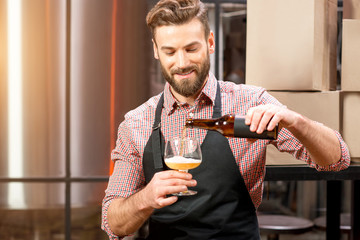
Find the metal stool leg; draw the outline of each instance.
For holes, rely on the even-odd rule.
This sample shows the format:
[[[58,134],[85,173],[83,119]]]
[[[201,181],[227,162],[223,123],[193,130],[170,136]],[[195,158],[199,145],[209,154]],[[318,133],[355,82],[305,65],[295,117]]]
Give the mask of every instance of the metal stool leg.
[[[271,234],[267,235],[267,240],[279,240],[279,235],[277,234]]]

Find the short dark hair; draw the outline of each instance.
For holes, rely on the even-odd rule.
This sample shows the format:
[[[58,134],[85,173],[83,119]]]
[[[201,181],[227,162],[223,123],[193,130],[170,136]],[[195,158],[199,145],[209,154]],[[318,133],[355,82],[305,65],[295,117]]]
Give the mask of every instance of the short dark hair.
[[[151,32],[153,39],[155,39],[155,31],[156,27],[174,25],[179,25],[184,24],[190,21],[195,18],[199,20],[202,23],[206,39],[209,36],[210,32],[207,13],[207,9],[204,3],[199,0],[161,0],[148,12],[146,19],[147,24]]]

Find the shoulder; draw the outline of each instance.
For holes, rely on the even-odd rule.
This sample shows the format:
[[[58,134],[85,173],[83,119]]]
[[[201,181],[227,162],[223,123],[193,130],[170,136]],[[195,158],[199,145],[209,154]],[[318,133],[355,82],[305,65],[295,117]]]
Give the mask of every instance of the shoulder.
[[[137,154],[141,155],[145,146],[147,140],[151,134],[154,121],[155,117],[155,110],[161,95],[156,96],[152,97],[142,104],[136,108],[130,111],[125,114],[125,118],[120,124],[118,130],[118,136],[117,145],[122,145],[122,149],[123,153],[128,152],[130,148],[137,152]]]
[[[249,108],[264,104],[272,104],[281,105],[276,99],[267,92],[265,88],[252,85],[240,84],[236,84],[232,82],[219,81],[220,86],[222,95],[222,99],[229,112],[232,112],[240,114],[245,114]]]
[[[240,84],[236,84],[232,82],[227,81],[223,81],[219,80],[220,88],[221,86],[221,91],[228,94],[233,93],[254,95],[258,95],[264,93],[262,92],[267,91],[264,88],[252,85]]]
[[[265,93],[265,95],[269,94],[267,93],[265,88],[252,85],[240,84],[236,84],[232,82],[224,81],[219,81],[220,87],[221,87],[221,91],[223,94],[231,96],[235,98],[240,98],[247,101],[258,101]]]
[[[140,132],[138,132],[138,134],[147,132],[148,129],[150,131],[154,121],[155,117],[155,111],[158,103],[161,96],[161,94],[158,95],[154,96],[149,99],[145,102],[136,108],[126,113],[124,118],[125,118],[121,125],[123,127],[127,128],[128,130],[129,131],[134,132],[135,130]]]
[[[132,110],[131,110],[125,114],[125,120],[131,120],[141,119],[145,117],[150,117],[150,116],[155,114],[155,110],[159,101],[161,94],[159,94],[157,95],[152,97],[142,104],[136,108]]]

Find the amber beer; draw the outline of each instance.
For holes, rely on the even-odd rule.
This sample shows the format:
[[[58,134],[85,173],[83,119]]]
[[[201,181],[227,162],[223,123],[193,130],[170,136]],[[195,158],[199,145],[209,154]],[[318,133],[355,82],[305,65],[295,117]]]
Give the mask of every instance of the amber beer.
[[[245,118],[232,115],[228,114],[221,117],[217,119],[193,119],[191,118],[186,120],[185,127],[188,128],[197,128],[216,131],[220,132],[223,135],[229,137],[245,138],[264,139],[268,139],[275,140],[277,137],[278,129],[278,125],[271,131],[264,131],[263,133],[259,134],[255,132],[250,131],[250,126],[245,124]]]
[[[188,158],[183,157],[179,156],[173,156],[175,157],[165,159],[165,163],[170,169],[181,170],[185,170],[192,169],[197,167],[201,164],[201,160]]]

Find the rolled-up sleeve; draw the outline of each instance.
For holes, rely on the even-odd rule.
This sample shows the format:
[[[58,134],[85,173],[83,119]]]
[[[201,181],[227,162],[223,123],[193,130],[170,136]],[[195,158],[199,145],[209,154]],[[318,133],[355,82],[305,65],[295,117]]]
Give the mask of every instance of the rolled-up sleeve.
[[[115,149],[112,152],[111,157],[114,162],[114,170],[112,175],[110,176],[108,186],[105,192],[105,196],[102,203],[102,222],[101,227],[108,235],[110,240],[114,240],[121,239],[112,232],[109,226],[107,216],[110,203],[115,199],[119,197],[126,198],[133,194],[143,187],[145,183],[142,169],[141,158],[131,138],[131,127],[127,125],[125,120],[119,127],[117,140]]]
[[[102,208],[102,219],[101,228],[108,234],[109,238],[109,240],[118,240],[123,238],[120,238],[113,233],[110,228],[107,220],[107,216],[108,208],[111,202],[111,199],[107,198],[104,198]]]
[[[351,160],[349,151],[347,146],[342,137],[338,131],[334,130],[335,134],[339,141],[341,150],[341,158],[337,162],[327,166],[322,166],[318,165],[315,161],[313,161],[309,153],[304,145],[286,128],[282,128],[279,133],[277,141],[271,143],[281,152],[287,152],[294,156],[296,159],[304,161],[312,167],[319,171],[338,171],[346,169],[350,164]]]
[[[339,161],[330,165],[326,166],[320,166],[314,163],[311,164],[319,171],[338,171],[346,169],[350,164],[351,160],[349,151],[347,146],[339,132],[334,130],[335,133],[339,141],[340,145],[341,153],[341,157]]]

